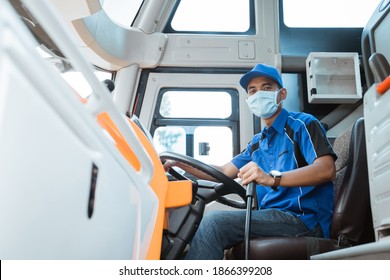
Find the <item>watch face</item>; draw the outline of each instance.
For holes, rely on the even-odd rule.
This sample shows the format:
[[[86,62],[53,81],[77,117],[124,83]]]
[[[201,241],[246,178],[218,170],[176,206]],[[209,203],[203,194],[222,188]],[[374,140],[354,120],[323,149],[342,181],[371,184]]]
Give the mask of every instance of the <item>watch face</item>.
[[[270,173],[271,176],[276,177],[280,177],[281,176],[281,172],[277,170],[271,170]]]

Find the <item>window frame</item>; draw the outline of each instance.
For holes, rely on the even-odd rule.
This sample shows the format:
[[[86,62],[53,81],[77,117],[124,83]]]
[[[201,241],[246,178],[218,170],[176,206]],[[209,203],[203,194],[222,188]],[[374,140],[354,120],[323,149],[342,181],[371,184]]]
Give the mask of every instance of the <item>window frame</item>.
[[[193,157],[194,155],[194,132],[197,127],[208,126],[216,126],[227,127],[232,130],[232,141],[233,145],[232,150],[233,155],[238,154],[240,145],[239,140],[239,92],[233,88],[208,88],[172,87],[164,87],[166,88],[161,88],[158,94],[157,100],[153,115],[150,131],[153,136],[158,127],[167,126],[174,126],[183,127],[186,132],[186,155]],[[231,97],[231,115],[226,118],[177,118],[165,117],[160,114],[160,108],[163,96],[167,91],[212,91],[227,92]],[[188,130],[192,133],[187,134]]]

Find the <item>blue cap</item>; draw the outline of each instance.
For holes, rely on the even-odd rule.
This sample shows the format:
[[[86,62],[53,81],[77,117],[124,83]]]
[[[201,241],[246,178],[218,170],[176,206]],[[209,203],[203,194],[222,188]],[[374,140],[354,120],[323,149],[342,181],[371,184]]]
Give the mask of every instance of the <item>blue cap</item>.
[[[267,77],[272,79],[278,83],[281,88],[283,88],[283,83],[280,75],[277,69],[274,67],[263,64],[257,64],[253,69],[245,74],[240,80],[240,84],[247,92],[247,88],[249,83],[253,78],[258,77]]]

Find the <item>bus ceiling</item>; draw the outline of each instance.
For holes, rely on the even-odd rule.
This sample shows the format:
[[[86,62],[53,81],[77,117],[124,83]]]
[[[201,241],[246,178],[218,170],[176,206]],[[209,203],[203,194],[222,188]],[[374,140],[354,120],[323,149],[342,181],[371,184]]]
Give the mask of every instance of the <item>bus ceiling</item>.
[[[196,35],[213,34],[218,37],[247,35],[253,38],[263,36],[256,29],[261,28],[256,24],[263,13],[257,11],[262,8],[268,9],[272,6],[266,6],[267,0],[258,1],[249,0],[242,6],[247,6],[250,11],[248,22],[242,26],[249,25],[249,29],[243,32],[233,26],[230,33],[225,30],[214,32],[207,31],[207,24],[222,26],[226,23],[220,23],[212,16],[208,22],[206,17],[202,19],[203,25],[201,31],[192,30],[186,31],[181,30],[181,22],[184,18],[187,30],[193,17],[186,16],[174,17],[178,13],[184,11],[185,5],[191,9],[191,5],[207,5],[211,15],[215,14],[212,9],[217,8],[206,1],[182,0],[157,1],[153,0],[121,1],[122,0],[66,1],[52,0],[75,32],[79,47],[91,63],[103,69],[115,71],[136,63],[140,68],[157,68],[164,60],[164,56],[173,55],[165,52],[170,37],[178,39],[171,34],[189,34]],[[275,7],[279,19],[273,22],[275,31],[279,34],[275,39],[275,53],[279,53],[283,72],[305,72],[305,60],[310,52],[358,52],[361,56],[361,41],[362,31],[368,19],[378,4],[378,0],[360,2],[357,6],[356,1],[348,0],[339,1],[335,0],[327,1],[299,0],[301,1],[279,0]],[[38,23],[24,7],[22,1],[17,0],[10,1],[39,42],[44,45],[57,56],[62,56],[61,52]],[[235,7],[237,1],[231,1],[230,6]],[[228,15],[231,21],[237,17]],[[326,13],[318,13],[325,9]],[[256,43],[265,44],[261,40]],[[140,44],[145,47],[139,49]],[[172,63],[169,59],[166,64]],[[227,7],[224,11],[228,12]],[[177,30],[173,29],[178,26]]]

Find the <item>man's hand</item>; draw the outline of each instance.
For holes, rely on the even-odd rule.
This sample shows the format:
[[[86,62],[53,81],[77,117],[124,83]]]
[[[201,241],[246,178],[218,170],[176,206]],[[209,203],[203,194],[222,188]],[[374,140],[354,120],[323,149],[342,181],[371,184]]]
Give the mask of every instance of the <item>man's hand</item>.
[[[311,186],[316,186],[335,179],[335,167],[334,158],[330,155],[325,155],[318,158],[311,164],[303,167],[288,171],[282,171],[283,176],[280,185],[284,187]],[[243,180],[242,185],[248,185],[251,181],[255,181],[259,184],[265,186],[273,186],[275,179],[271,176],[263,171],[256,163],[250,162],[239,170],[238,176]]]
[[[177,162],[173,160],[167,160],[167,161],[163,163],[163,165],[165,172],[168,172],[171,167],[172,169],[172,167],[177,165]]]
[[[257,184],[265,186],[273,186],[274,182],[274,178],[273,178],[268,174],[263,171],[255,162],[250,162],[244,166],[239,170],[238,177],[242,179],[242,185],[246,185],[255,180]]]

